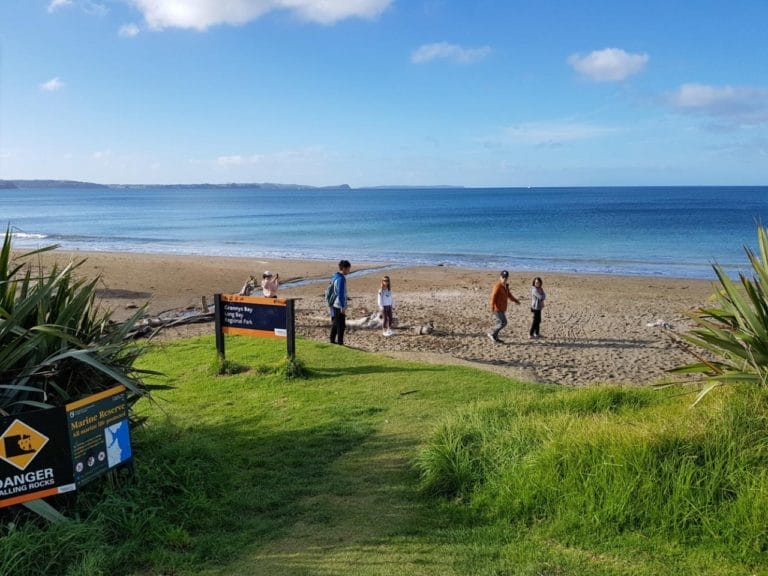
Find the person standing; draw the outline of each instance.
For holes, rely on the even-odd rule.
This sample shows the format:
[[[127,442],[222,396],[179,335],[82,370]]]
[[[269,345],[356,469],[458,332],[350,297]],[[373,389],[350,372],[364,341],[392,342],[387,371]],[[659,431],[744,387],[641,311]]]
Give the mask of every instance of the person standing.
[[[334,344],[344,345],[344,334],[346,326],[346,310],[347,306],[346,275],[351,271],[351,265],[349,261],[345,260],[341,260],[338,265],[339,270],[332,276],[331,283],[333,284],[334,296],[330,309],[332,325],[330,335],[330,342]]]
[[[393,335],[392,328],[394,300],[391,290],[391,283],[389,275],[382,278],[381,286],[377,294],[377,304],[382,315],[383,333],[384,336],[389,336]]]
[[[261,283],[262,291],[264,297],[276,298],[279,285],[279,274],[274,275],[268,271],[264,271]]]
[[[493,342],[500,343],[503,341],[499,339],[499,333],[507,324],[506,314],[508,299],[519,305],[520,301],[510,292],[508,284],[508,271],[502,270],[498,281],[493,288],[490,300],[490,305],[496,321],[493,331],[486,334]]]
[[[544,301],[546,297],[545,293],[542,287],[542,279],[539,277],[535,277],[532,284],[531,295],[531,310],[533,317],[529,333],[531,339],[536,339],[540,338],[540,333],[541,313],[544,306]]]

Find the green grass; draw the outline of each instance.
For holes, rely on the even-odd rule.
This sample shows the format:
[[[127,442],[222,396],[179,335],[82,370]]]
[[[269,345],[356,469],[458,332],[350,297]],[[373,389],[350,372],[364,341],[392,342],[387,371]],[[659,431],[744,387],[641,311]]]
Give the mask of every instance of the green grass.
[[[217,360],[213,338],[205,337],[157,345],[139,361],[140,367],[163,372],[172,389],[155,392],[155,405],[142,401],[136,410],[150,417],[147,426],[134,432],[135,474],[92,484],[67,505],[71,522],[46,528],[4,517],[0,542],[0,574],[29,575],[334,575],[548,575],[765,574],[768,525],[765,400],[759,393],[711,396],[695,410],[689,409],[693,396],[675,396],[672,390],[597,388],[578,390],[514,382],[490,373],[463,367],[411,364],[337,346],[298,341],[299,367],[285,365],[284,347],[272,341],[228,337],[226,370]]]

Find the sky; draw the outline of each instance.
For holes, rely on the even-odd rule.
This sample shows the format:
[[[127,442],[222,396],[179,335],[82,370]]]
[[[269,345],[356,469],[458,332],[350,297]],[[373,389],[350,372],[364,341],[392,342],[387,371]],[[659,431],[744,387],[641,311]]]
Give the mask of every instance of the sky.
[[[485,187],[697,185],[768,185],[768,2],[761,0],[0,0],[0,179],[66,179],[112,184],[267,182],[319,186],[452,185]]]

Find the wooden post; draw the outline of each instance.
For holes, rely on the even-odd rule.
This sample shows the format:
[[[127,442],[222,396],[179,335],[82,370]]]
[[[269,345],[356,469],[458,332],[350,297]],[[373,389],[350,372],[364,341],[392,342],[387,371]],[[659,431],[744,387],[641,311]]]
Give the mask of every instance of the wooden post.
[[[294,303],[294,299],[288,299],[286,302],[286,329],[287,353],[289,358],[294,359],[295,357],[295,324]]]
[[[220,292],[219,293],[214,294],[214,312],[215,330],[216,346],[219,357],[223,360],[225,359],[225,348],[223,328],[223,311]]]

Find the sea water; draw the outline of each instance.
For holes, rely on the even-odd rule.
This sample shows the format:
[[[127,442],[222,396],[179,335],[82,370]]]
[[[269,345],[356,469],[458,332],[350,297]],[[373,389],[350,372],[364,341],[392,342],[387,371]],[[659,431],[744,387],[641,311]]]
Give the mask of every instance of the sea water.
[[[396,265],[451,265],[493,269],[506,268],[534,273],[561,272],[713,278],[712,263],[718,263],[732,274],[750,269],[743,247],[757,248],[756,225],[768,222],[768,187],[436,188],[306,189],[227,187],[146,187],[13,189],[0,191],[0,224],[11,226],[15,248],[31,248],[55,244],[66,250],[112,251],[233,256],[390,262]]]

